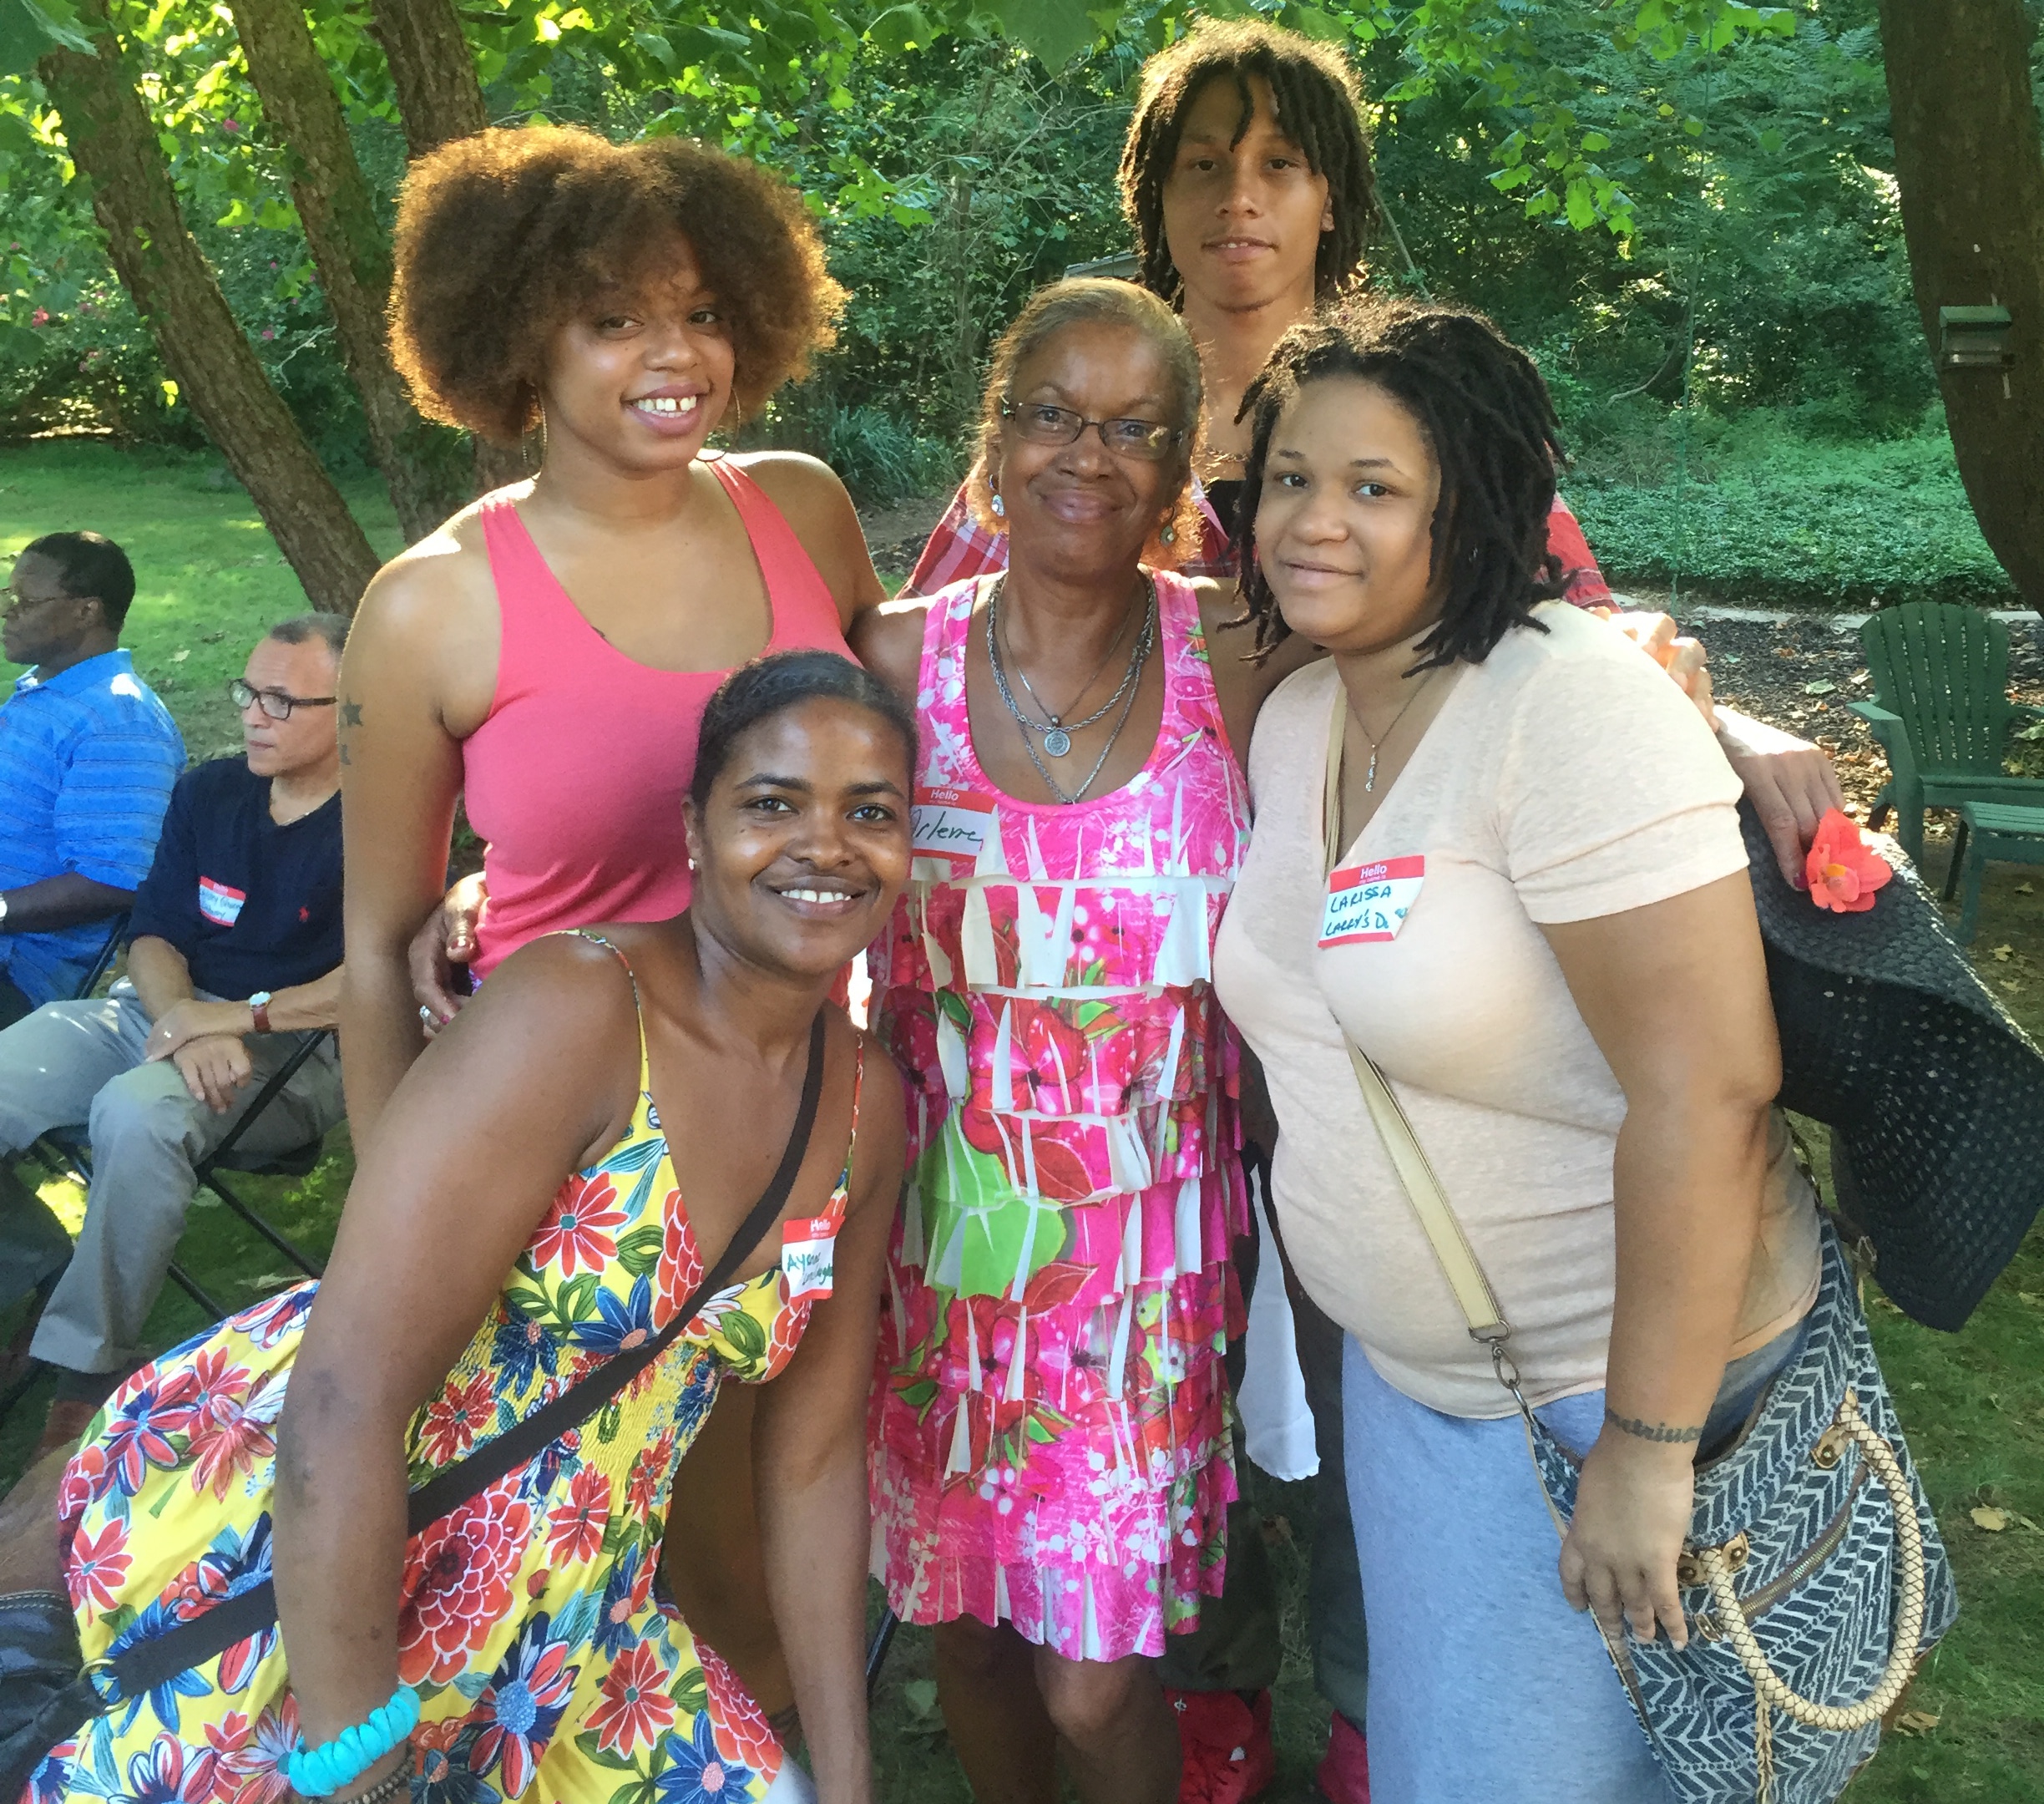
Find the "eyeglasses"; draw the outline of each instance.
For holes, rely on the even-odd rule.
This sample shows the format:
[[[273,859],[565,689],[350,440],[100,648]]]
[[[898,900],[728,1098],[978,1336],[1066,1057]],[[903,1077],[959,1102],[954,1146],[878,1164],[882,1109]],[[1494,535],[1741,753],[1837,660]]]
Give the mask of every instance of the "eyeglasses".
[[[1075,443],[1089,427],[1096,430],[1105,447],[1114,454],[1145,461],[1161,461],[1171,454],[1186,436],[1182,429],[1160,423],[1131,418],[1092,420],[1071,409],[1045,403],[1019,404],[1005,399],[999,408],[1001,418],[1012,423],[1020,436],[1035,443],[1058,446]]]
[[[237,710],[245,711],[253,703],[259,703],[265,715],[279,721],[289,719],[294,708],[334,706],[336,697],[298,698],[278,691],[256,689],[242,679],[235,679],[227,685],[227,692]]]
[[[66,601],[74,601],[89,598],[73,597],[55,591],[42,595],[30,595],[11,590],[0,593],[0,616],[11,617],[31,614],[40,608]]]

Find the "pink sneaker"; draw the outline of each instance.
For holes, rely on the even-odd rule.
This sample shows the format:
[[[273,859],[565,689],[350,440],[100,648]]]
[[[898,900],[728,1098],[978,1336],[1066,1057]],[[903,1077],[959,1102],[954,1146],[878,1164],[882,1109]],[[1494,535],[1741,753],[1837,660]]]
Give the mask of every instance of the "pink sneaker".
[[[1371,1804],[1366,1738],[1338,1711],[1333,1717],[1328,1749],[1315,1776],[1319,1794],[1329,1804]]]
[[[1267,1690],[1257,1694],[1253,1704],[1247,1704],[1236,1691],[1178,1691],[1167,1689],[1165,1695],[1176,1715],[1184,1758],[1179,1804],[1247,1804],[1272,1785],[1276,1776],[1275,1753],[1271,1735],[1271,1695]]]

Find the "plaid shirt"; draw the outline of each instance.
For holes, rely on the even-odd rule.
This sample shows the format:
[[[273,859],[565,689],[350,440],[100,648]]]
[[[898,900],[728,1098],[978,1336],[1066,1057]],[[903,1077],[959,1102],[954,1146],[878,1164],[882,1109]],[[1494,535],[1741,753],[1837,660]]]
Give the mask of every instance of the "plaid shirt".
[[[1004,531],[989,531],[972,517],[963,484],[932,533],[910,577],[899,592],[899,598],[924,597],[957,580],[1001,570],[1006,565],[1006,538]],[[1549,519],[1549,548],[1569,576],[1566,598],[1581,606],[1599,606],[1611,597],[1574,514],[1557,494]],[[1195,476],[1193,494],[1200,509],[1202,530],[1197,555],[1182,560],[1177,567],[1183,576],[1232,580],[1235,575],[1232,550],[1219,517]]]

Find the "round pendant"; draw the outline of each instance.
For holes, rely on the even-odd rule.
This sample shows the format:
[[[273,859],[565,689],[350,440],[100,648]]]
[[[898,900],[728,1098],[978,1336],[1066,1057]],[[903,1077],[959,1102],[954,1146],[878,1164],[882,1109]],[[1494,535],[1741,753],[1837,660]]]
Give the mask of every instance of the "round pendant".
[[[1051,757],[1062,758],[1070,753],[1072,742],[1070,735],[1060,727],[1054,727],[1045,734],[1043,743],[1044,751]]]

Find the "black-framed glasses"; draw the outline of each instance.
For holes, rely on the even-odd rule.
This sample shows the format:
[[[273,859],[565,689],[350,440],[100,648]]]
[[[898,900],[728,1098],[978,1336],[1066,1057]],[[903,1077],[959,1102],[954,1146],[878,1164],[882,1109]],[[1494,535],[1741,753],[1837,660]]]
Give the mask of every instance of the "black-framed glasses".
[[[1183,429],[1157,422],[1130,418],[1092,420],[1070,408],[1047,403],[1019,403],[1007,398],[1000,405],[1001,418],[1011,423],[1023,438],[1043,444],[1060,445],[1075,443],[1089,427],[1095,430],[1107,449],[1115,454],[1146,461],[1161,461],[1176,449],[1186,436]]]
[[[256,689],[241,678],[230,680],[226,690],[237,711],[245,711],[253,703],[259,703],[264,713],[273,720],[288,720],[294,708],[333,706],[337,699],[334,697],[308,698],[294,697],[280,691]]]

